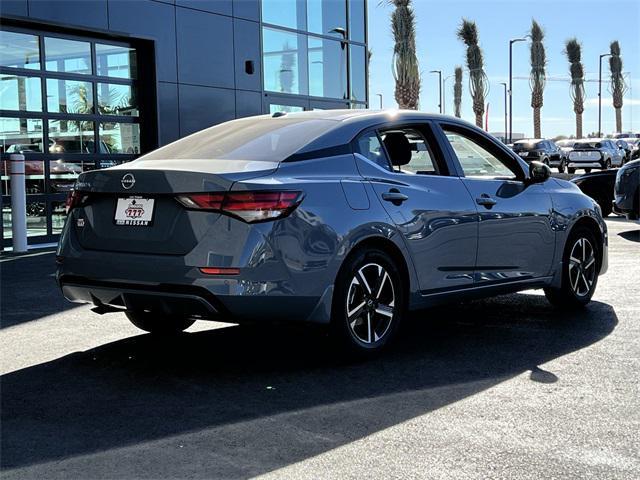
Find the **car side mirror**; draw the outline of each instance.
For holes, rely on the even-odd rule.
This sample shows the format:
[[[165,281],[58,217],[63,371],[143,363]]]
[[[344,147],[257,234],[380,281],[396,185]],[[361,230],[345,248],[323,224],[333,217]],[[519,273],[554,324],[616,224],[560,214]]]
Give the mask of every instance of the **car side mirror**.
[[[530,184],[541,183],[547,181],[551,176],[551,169],[545,164],[541,162],[537,161],[531,161],[529,165],[529,177],[528,179]]]

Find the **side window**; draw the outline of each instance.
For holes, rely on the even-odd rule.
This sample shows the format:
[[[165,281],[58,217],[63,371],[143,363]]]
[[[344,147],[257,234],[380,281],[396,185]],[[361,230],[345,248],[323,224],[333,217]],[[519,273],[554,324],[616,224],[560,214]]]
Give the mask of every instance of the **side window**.
[[[443,129],[448,140],[456,155],[465,175],[469,177],[506,178],[513,179],[517,178],[515,171],[511,170],[504,162],[475,141],[454,131],[449,130],[443,125]]]
[[[366,132],[357,139],[356,146],[356,151],[373,162],[386,169],[391,171],[391,166],[378,136],[376,132]]]
[[[424,137],[418,130],[403,128],[401,129],[394,129],[381,132],[382,139],[392,164],[400,173],[430,175],[440,175],[441,173],[434,156],[427,142]]]

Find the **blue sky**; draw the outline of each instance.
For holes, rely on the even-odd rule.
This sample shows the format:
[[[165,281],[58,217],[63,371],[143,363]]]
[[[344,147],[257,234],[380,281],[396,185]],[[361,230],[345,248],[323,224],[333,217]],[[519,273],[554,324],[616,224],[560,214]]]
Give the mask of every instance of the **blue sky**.
[[[631,72],[623,112],[623,130],[640,131],[640,0],[561,0],[557,1],[495,0],[457,1],[414,0],[417,28],[417,48],[422,76],[420,110],[438,112],[438,75],[427,73],[431,70],[443,70],[443,77],[452,74],[456,65],[464,65],[465,47],[457,38],[455,33],[462,17],[475,21],[478,27],[480,43],[485,55],[485,70],[490,81],[490,91],[486,101],[490,104],[489,130],[495,132],[504,130],[504,90],[500,82],[508,82],[508,40],[528,34],[532,18],[536,19],[545,29],[545,43],[548,61],[547,76],[561,81],[547,81],[542,112],[542,134],[546,137],[575,133],[575,117],[569,95],[568,75],[568,63],[563,53],[565,40],[575,35],[583,44],[583,60],[587,80],[597,80],[585,83],[587,100],[583,117],[584,133],[597,130],[598,55],[609,51],[609,45],[612,40],[620,41],[625,71]],[[372,108],[377,108],[379,100],[376,94],[383,93],[384,108],[396,108],[391,67],[393,44],[389,18],[393,7],[376,0],[368,0],[369,46],[373,53],[369,71],[370,101]],[[513,81],[513,130],[531,136],[533,131],[529,83],[529,43],[514,43],[514,77],[527,77]],[[615,131],[615,117],[607,84],[603,82],[603,132]],[[462,117],[469,121],[474,121],[465,75],[463,94]],[[453,114],[453,77],[446,82],[445,90],[446,114]],[[608,62],[603,58],[603,80],[607,78]]]

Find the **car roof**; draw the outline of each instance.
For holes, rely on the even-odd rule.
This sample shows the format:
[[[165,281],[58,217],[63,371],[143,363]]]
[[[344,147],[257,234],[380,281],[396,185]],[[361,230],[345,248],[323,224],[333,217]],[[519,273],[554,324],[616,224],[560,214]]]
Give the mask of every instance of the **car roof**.
[[[319,119],[341,121],[348,121],[356,119],[379,120],[383,122],[407,119],[421,119],[426,120],[443,119],[460,121],[466,123],[460,119],[450,116],[413,110],[402,110],[396,109],[376,110],[332,109],[330,110],[315,110],[299,112],[277,112],[269,116],[276,117],[285,115],[289,118],[310,119]]]
[[[529,139],[520,139],[514,142],[514,144],[517,143],[531,143],[544,141],[547,139],[537,138],[531,138]]]

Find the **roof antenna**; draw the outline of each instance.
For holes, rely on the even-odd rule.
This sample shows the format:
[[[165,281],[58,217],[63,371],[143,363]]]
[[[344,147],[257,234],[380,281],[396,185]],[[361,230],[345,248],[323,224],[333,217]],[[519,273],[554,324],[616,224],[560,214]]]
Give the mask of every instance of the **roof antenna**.
[[[281,111],[277,111],[272,114],[272,118],[276,118],[281,117],[286,115],[286,112]]]

